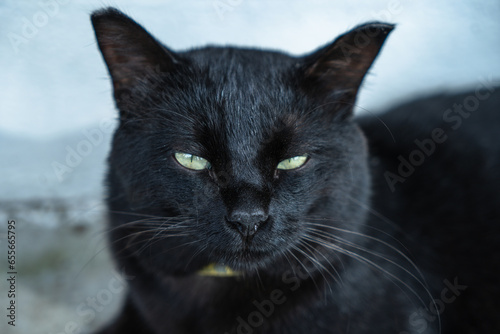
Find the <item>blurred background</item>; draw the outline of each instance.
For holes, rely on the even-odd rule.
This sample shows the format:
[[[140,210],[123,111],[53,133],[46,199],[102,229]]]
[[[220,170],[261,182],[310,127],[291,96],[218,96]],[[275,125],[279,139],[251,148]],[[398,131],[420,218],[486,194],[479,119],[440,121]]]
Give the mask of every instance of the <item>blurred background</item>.
[[[209,44],[252,46],[282,50],[297,55],[312,51],[360,23],[377,20],[398,24],[365,81],[358,100],[357,113],[380,112],[397,103],[436,92],[473,89],[483,81],[500,80],[500,0],[438,2],[426,0],[416,1],[391,0],[329,1],[186,0],[182,1],[154,0],[133,1],[73,0],[3,0],[0,4],[0,273],[0,333],[87,333],[111,316],[119,303],[126,283],[109,261],[103,234],[104,224],[103,204],[105,161],[116,119],[110,83],[91,28],[89,15],[93,10],[113,5],[131,16],[172,49],[179,50]],[[4,314],[9,301],[7,294],[7,220],[16,220],[17,271],[16,300],[17,310],[16,327],[9,326]]]

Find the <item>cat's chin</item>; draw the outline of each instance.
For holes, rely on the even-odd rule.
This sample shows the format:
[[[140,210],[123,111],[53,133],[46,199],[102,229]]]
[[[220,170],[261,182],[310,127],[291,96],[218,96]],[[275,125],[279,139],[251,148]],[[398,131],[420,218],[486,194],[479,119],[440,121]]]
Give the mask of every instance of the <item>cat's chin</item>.
[[[224,256],[217,262],[219,265],[226,266],[232,270],[232,271],[248,275],[264,269],[269,270],[278,263],[281,263],[281,256],[275,252],[271,251],[243,251],[232,254],[228,254]]]

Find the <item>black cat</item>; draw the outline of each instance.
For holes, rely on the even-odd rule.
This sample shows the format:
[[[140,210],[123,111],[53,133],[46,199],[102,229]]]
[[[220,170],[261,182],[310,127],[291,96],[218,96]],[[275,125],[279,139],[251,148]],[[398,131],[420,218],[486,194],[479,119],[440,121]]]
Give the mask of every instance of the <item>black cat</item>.
[[[321,49],[300,58],[278,52],[228,47],[207,47],[178,53],[167,49],[130,18],[113,8],[97,11],[91,16],[98,43],[111,75],[120,122],[113,141],[108,173],[109,241],[117,264],[130,277],[129,292],[122,314],[101,333],[496,333],[500,332],[500,295],[498,285],[500,258],[500,140],[496,137],[500,126],[500,86],[486,85],[469,94],[435,97],[401,107],[383,115],[353,119],[352,111],[358,89],[393,25],[375,22],[361,25]],[[456,110],[453,105],[461,102],[465,109]]]

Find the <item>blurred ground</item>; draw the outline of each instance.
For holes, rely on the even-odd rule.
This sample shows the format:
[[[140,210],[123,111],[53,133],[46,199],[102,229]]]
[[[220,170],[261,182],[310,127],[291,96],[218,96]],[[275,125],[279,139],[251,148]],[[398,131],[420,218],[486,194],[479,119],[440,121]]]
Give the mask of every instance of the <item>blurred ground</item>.
[[[119,305],[125,286],[110,260],[105,239],[105,213],[102,201],[105,156],[109,147],[109,136],[103,136],[100,144],[77,165],[59,179],[52,166],[54,161],[64,164],[68,154],[66,147],[74,147],[76,151],[79,144],[87,139],[82,133],[50,142],[37,142],[1,136],[0,174],[10,176],[3,179],[0,188],[0,267],[1,273],[0,292],[0,334],[32,334],[89,333],[112,315]],[[16,327],[9,326],[6,319],[6,309],[9,304],[7,274],[7,220],[16,220]]]
[[[103,232],[103,216],[102,207],[90,209],[82,215],[82,208],[95,203],[82,198],[76,199],[54,199],[9,203],[3,202],[0,206],[2,213],[10,219],[16,219],[16,237],[17,255],[16,268],[18,273],[16,291],[17,316],[15,328],[8,326],[3,315],[0,324],[0,333],[41,333],[46,334],[75,333],[86,333],[100,324],[114,312],[124,290],[124,283],[118,280],[107,252]],[[33,219],[46,219],[58,222],[56,226],[45,226],[32,223]],[[9,302],[5,292],[0,297],[0,304],[4,311]],[[6,244],[2,242],[2,255],[6,254]],[[6,224],[2,224],[2,233],[5,233]],[[78,327],[82,331],[74,331]]]

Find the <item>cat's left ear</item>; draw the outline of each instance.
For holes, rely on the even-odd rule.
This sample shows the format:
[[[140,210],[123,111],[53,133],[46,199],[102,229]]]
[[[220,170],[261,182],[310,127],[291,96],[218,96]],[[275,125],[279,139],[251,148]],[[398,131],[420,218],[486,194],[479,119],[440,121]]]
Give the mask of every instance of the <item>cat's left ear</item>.
[[[92,13],[91,18],[99,48],[107,65],[113,84],[115,99],[123,117],[127,117],[133,113],[127,111],[129,101],[134,101],[141,97],[141,86],[148,82],[160,81],[161,77],[175,70],[183,62],[176,54],[168,49],[159,42],[140,25],[126,15],[114,8],[106,8]]]
[[[348,110],[347,115],[351,112],[357,92],[365,75],[375,59],[388,35],[393,29],[395,25],[377,22],[372,22],[359,26],[337,38],[334,42],[304,57],[301,68],[302,78],[302,85],[305,90],[316,98],[327,102],[334,101],[346,104]]]

